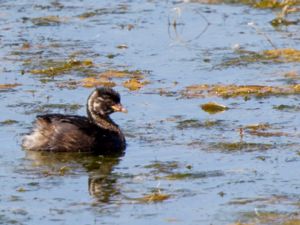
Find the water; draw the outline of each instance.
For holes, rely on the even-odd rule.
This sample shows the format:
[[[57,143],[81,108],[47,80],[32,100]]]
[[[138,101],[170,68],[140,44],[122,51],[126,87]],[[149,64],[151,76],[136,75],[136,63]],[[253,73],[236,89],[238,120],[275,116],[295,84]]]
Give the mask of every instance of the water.
[[[248,51],[261,51],[273,48],[263,35],[267,35],[278,48],[295,48],[299,45],[298,26],[291,26],[275,29],[269,23],[276,15],[275,11],[257,9],[241,4],[206,4],[175,1],[92,1],[0,1],[0,60],[0,84],[21,84],[13,88],[1,89],[0,137],[2,145],[0,153],[0,224],[186,224],[229,224],[239,221],[260,224],[282,224],[287,220],[295,218],[299,209],[299,182],[297,169],[299,164],[299,143],[298,95],[273,96],[265,98],[250,97],[246,102],[243,97],[223,99],[217,96],[206,96],[202,98],[183,98],[180,92],[191,84],[223,84],[280,86],[299,82],[299,63],[262,63],[258,61],[244,66],[234,65],[222,66],[226,60],[239,57],[232,47],[237,45]],[[29,132],[36,114],[53,112],[85,115],[85,102],[91,90],[77,83],[87,76],[99,74],[107,70],[118,70],[141,71],[148,84],[136,91],[130,91],[122,85],[129,77],[113,79],[122,97],[122,102],[129,110],[128,114],[116,114],[112,117],[121,127],[126,135],[128,144],[125,155],[115,158],[107,158],[76,154],[45,154],[23,151],[20,146],[22,134]],[[58,65],[74,58],[78,60],[92,60],[92,68],[74,68],[54,77],[30,73],[31,69],[47,69],[51,60],[53,65]],[[200,104],[214,101],[229,106],[229,110],[218,114],[210,115],[200,109]],[[267,124],[265,136],[252,133],[244,127],[253,124]],[[166,195],[167,199],[155,202],[144,197],[154,193]],[[265,34],[261,35],[247,24],[253,21]],[[289,105],[293,110],[279,110],[275,108],[281,105]],[[284,75],[292,70],[297,75],[291,79]],[[71,81],[76,82],[73,86],[61,85]],[[46,16],[55,16],[46,21],[39,18]],[[241,135],[240,128],[244,129]]]

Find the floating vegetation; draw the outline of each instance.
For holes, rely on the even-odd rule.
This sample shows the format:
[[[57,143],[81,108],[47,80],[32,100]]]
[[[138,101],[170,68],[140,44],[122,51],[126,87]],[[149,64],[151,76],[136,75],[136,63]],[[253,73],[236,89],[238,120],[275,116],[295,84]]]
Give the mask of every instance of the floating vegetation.
[[[201,105],[202,110],[210,114],[214,114],[218,113],[223,112],[229,108],[224,105],[214,102],[209,102]]]
[[[254,130],[265,130],[270,128],[271,126],[267,123],[261,123],[257,124],[252,124],[245,126],[244,130],[245,129]]]
[[[193,178],[194,177],[192,173],[173,173],[175,174],[168,175],[164,177],[165,179],[170,180],[180,180],[189,178]],[[203,175],[202,177],[204,177]],[[198,176],[197,178],[199,178]]]
[[[132,91],[135,91],[140,89],[144,86],[150,83],[147,81],[141,81],[137,79],[133,78],[134,79],[131,79],[127,81],[126,80],[123,84],[123,86]]]
[[[296,49],[290,48],[285,48],[287,49],[282,49],[264,50],[262,54],[264,55],[272,61],[275,62],[284,62],[282,63],[291,62],[300,62],[300,51]]]
[[[135,25],[131,24],[121,24],[118,26],[122,29],[127,29],[129,31],[135,28]]]
[[[287,81],[290,82],[294,82],[298,80],[300,80],[300,74],[298,72],[294,71],[291,71],[284,73],[284,79],[285,77]]]
[[[109,54],[105,56],[109,59],[112,59],[118,56],[120,54]]]
[[[294,5],[299,4],[299,1],[297,0],[265,0],[258,0],[260,1],[255,0],[253,6],[257,8],[263,8],[261,9],[268,8],[282,8],[286,6],[290,6]]]
[[[296,12],[300,12],[300,8],[298,7],[292,7],[292,6],[288,4],[283,7],[282,8],[281,12],[277,14],[277,17],[271,21],[271,25],[275,27],[283,25],[285,26],[294,25],[298,25],[300,21],[300,19],[292,20],[291,20],[287,18],[288,14],[294,13]],[[298,3],[299,5],[299,0]],[[285,0],[287,1],[289,0]]]
[[[72,80],[63,82],[57,83],[57,86],[60,88],[64,88],[75,89],[79,87],[80,86],[87,88],[93,88],[101,86],[108,87],[112,87],[116,86],[116,83],[110,80],[104,78],[94,77],[87,77],[89,78],[85,78],[79,81]]]
[[[156,93],[160,95],[160,96],[173,97],[178,96],[178,92],[174,91],[171,91],[164,88],[157,88],[156,90],[155,88],[153,93]]]
[[[125,5],[119,5],[118,7],[114,8],[102,8],[91,11],[85,12],[77,16],[81,19],[87,19],[92,17],[105,15],[110,14],[124,14],[128,12],[128,7]]]
[[[18,123],[18,121],[10,119],[2,121],[1,120],[0,125],[4,126],[2,125],[12,125]]]
[[[129,78],[134,79],[141,80],[145,78],[145,73],[139,70],[131,71],[125,70],[121,71],[117,70],[108,70],[99,74],[99,77],[108,78]]]
[[[293,6],[298,5],[300,4],[298,0],[190,0],[190,2],[195,2],[209,4],[218,4],[222,3],[233,4],[244,4],[249,5],[252,7],[258,8],[261,9],[279,9],[288,6]]]
[[[48,61],[44,63],[43,64],[48,67],[45,69],[35,69],[28,71],[33,74],[37,74],[51,76],[55,76],[64,74],[71,71],[72,70],[77,70],[82,68],[91,67],[93,66],[93,62],[92,61],[87,59],[82,61],[74,59],[69,59],[71,60],[63,61]]]
[[[121,45],[116,46],[116,48],[121,49],[127,49],[128,47],[128,45],[124,44],[119,44]]]
[[[248,133],[252,135],[263,137],[277,137],[286,136],[290,136],[290,134],[284,132],[280,132],[268,131],[266,130],[271,128],[272,127],[268,124],[252,124],[254,125],[249,125],[244,128],[247,132]]]
[[[11,89],[21,85],[22,84],[16,83],[12,84],[0,84],[0,90],[3,89]]]
[[[86,12],[79,15],[78,17],[81,19],[86,19],[92,17],[93,17],[99,14],[97,11],[97,10],[94,11]]]
[[[255,225],[251,223],[252,224],[248,223],[237,222],[229,225]]]
[[[82,82],[84,87],[105,86],[112,87],[116,85],[117,84],[111,80],[114,79],[130,79],[124,82],[123,81],[123,86],[127,88],[132,91],[138,90],[144,86],[145,85],[149,83],[148,81],[143,81],[143,80],[145,76],[142,72],[138,70],[134,71],[130,71],[124,70],[125,71],[112,70],[108,70],[97,75],[99,76],[86,78],[81,81]]]
[[[296,105],[290,105],[280,104],[282,105],[273,106],[273,109],[280,110],[278,111],[291,112],[299,112],[300,110],[300,106]]]
[[[254,130],[256,131],[249,131],[248,133],[252,135],[263,137],[275,137],[290,136],[290,134],[289,133],[281,132],[265,132]]]
[[[29,191],[24,188],[25,187],[20,187],[15,191],[20,192],[24,192]]]
[[[192,170],[193,166],[189,164],[185,165],[180,165],[178,162],[174,161],[164,162],[158,161],[153,162],[155,163],[146,166],[144,167],[148,169],[152,169],[149,173],[156,175],[156,179],[176,180],[193,179],[198,179],[210,177],[223,176],[224,174],[223,172],[218,170],[214,171],[207,171],[193,172]],[[180,169],[183,169],[187,172],[179,172]]]
[[[240,56],[235,58],[227,59],[219,66],[224,67],[226,67],[240,65],[240,66],[247,65],[251,63],[283,63],[296,62],[300,62],[300,50],[291,48],[281,48],[283,49],[279,49],[265,50],[261,52],[257,52],[241,50],[236,51],[236,53],[240,54]]]
[[[189,86],[181,93],[183,97],[189,98],[217,96],[225,98],[244,97],[248,97],[252,96],[257,97],[266,97],[280,95],[291,95],[300,94],[300,84],[280,86],[274,86],[252,85],[233,85],[235,84],[227,85],[223,85],[219,84],[213,85],[202,84],[196,85]]]
[[[58,16],[46,16],[44,17],[40,17],[31,19],[31,21],[34,25],[39,26],[49,26],[58,25],[62,23],[66,22],[66,18],[62,18]]]
[[[231,152],[234,151],[244,151],[248,152],[253,151],[263,151],[271,149],[274,147],[272,144],[257,143],[247,142],[218,142],[220,143],[215,143],[211,144],[209,148],[213,150],[218,150]]]
[[[168,194],[161,193],[160,190],[156,190],[156,191],[150,194],[144,196],[140,198],[138,198],[134,199],[141,203],[155,203],[162,202],[170,198],[172,196]]]
[[[300,225],[300,218],[296,219],[294,219],[286,220],[284,223],[284,225]]]
[[[26,42],[22,44],[21,50],[27,50],[31,48],[31,47],[30,43]]]
[[[143,80],[145,78],[145,74],[138,70],[134,71],[130,71],[124,70],[125,71],[112,70],[108,70],[96,75],[91,76],[81,79],[83,80],[75,81],[75,80],[63,82],[58,84],[59,87],[63,88],[67,87],[68,88],[75,88],[79,86],[90,88],[96,87],[98,86],[113,87],[117,85],[117,81],[114,80],[123,80],[128,79],[127,81],[123,82],[123,86],[129,89],[130,90],[137,90],[141,88],[150,82]]]
[[[227,204],[232,205],[243,205],[250,204],[258,202],[264,202],[268,200],[267,198],[256,198],[252,199],[248,198],[238,198],[233,200],[232,200]]]
[[[281,17],[277,17],[270,22],[272,26],[276,27],[279,26],[283,25],[286,26],[293,25],[297,25],[300,21],[300,20],[295,20],[293,21],[285,19],[287,18]]]
[[[281,202],[285,202],[289,201],[288,197],[283,195],[274,195],[269,197],[265,197],[247,198],[236,198],[228,203],[230,205],[244,205],[256,203],[260,203],[271,204]]]
[[[47,170],[46,170],[42,172],[45,177],[52,176],[63,176],[70,172],[71,170],[71,168],[67,166],[63,166],[57,169]]]
[[[180,173],[175,173],[165,176],[164,179],[171,180],[175,180],[192,179],[198,179],[210,177],[215,177],[222,176],[225,174],[221,171],[206,171],[204,172],[196,172],[190,173],[192,172]]]
[[[248,221],[245,223],[241,223],[239,222],[235,224],[239,225],[238,224],[244,225],[248,224],[255,225],[270,225],[268,224],[277,225],[300,225],[300,221],[299,214],[297,213],[287,213],[262,211],[256,210],[258,211],[244,213],[243,217],[243,221]]]
[[[196,128],[194,129],[201,128],[209,128],[221,125],[222,123],[222,121],[220,120],[207,120],[203,121],[203,122],[196,119],[189,119],[187,120],[179,121],[177,126],[175,126],[179,129],[185,129]]]
[[[203,122],[202,124],[199,120],[195,119],[189,119],[187,120],[179,121],[177,127],[179,129],[197,128],[203,127]]]
[[[161,173],[170,173],[176,169],[178,169],[180,168],[180,164],[178,162],[174,161],[166,161],[168,162],[162,161],[155,161],[151,164],[144,167],[148,169],[152,169],[154,170],[150,172],[156,174]]]
[[[62,166],[59,170],[59,175],[63,176],[64,175],[68,172],[70,171],[70,167],[66,166]]]
[[[113,82],[107,78],[103,77],[87,77],[89,78],[84,78],[81,82],[83,87],[89,88],[93,88],[99,86],[112,87],[116,86],[116,83]]]

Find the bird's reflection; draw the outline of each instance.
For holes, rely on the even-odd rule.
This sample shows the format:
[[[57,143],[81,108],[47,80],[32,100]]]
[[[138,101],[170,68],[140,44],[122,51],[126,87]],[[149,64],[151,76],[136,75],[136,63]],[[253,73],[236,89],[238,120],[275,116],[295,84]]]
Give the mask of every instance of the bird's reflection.
[[[109,203],[113,197],[117,196],[120,192],[116,186],[117,180],[116,176],[112,173],[114,169],[120,162],[121,158],[124,154],[120,154],[111,156],[99,156],[87,154],[79,153],[56,153],[46,152],[26,151],[26,159],[30,160],[31,164],[35,167],[37,167],[43,170],[64,171],[67,167],[68,172],[73,173],[78,173],[83,170],[88,171],[88,190],[89,194],[93,197],[99,202],[105,203]]]

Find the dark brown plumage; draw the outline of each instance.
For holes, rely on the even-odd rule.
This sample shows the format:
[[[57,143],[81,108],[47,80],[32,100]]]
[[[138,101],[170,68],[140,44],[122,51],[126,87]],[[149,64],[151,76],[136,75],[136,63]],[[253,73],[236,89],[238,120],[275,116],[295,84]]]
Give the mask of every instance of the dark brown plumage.
[[[109,116],[112,112],[126,112],[126,109],[121,105],[119,94],[112,89],[108,88],[97,88],[90,95],[87,102],[87,111],[88,117],[77,116],[73,115],[51,114],[37,116],[35,127],[32,133],[24,137],[22,144],[23,148],[28,150],[43,151],[66,152],[91,152],[99,154],[111,154],[119,152],[125,149],[126,145],[125,138],[118,125],[113,122]]]

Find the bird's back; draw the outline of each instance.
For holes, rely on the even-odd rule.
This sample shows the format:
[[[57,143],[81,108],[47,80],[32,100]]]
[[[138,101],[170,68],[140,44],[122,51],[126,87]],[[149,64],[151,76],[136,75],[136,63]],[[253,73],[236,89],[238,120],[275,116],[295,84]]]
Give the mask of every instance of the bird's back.
[[[101,153],[104,152],[115,151],[115,148],[122,147],[122,140],[119,139],[117,135],[105,130],[91,122],[88,118],[79,116],[55,114],[48,114],[50,115],[38,116],[37,118],[34,130],[30,135],[25,136],[22,144],[25,149],[38,151],[43,150],[43,151],[68,152],[97,152]]]

